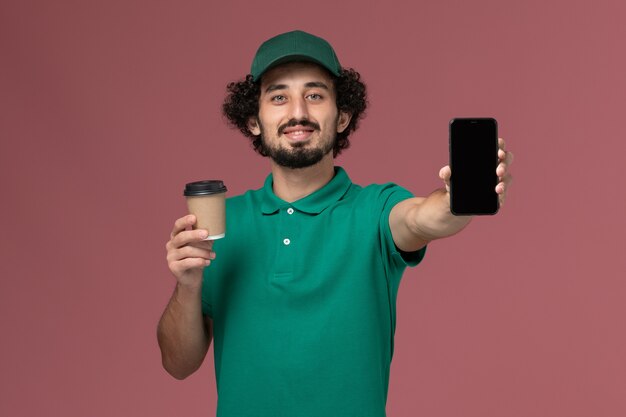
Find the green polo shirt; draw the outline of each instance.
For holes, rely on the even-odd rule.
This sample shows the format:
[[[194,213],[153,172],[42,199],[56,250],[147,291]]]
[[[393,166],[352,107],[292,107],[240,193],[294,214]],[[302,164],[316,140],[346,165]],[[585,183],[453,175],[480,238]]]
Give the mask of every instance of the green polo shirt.
[[[388,221],[390,211],[395,204],[412,196],[407,190],[391,183],[364,187],[353,184],[344,170],[337,166],[334,178],[320,190],[293,203],[284,202],[273,193],[273,177],[269,175],[263,188],[227,199],[227,235],[213,244],[218,257],[205,269],[202,296],[203,313],[212,317],[214,328],[214,361],[218,394],[217,417],[384,417],[391,359],[393,355],[397,292],[404,267],[418,265],[426,250],[402,254],[394,245]]]

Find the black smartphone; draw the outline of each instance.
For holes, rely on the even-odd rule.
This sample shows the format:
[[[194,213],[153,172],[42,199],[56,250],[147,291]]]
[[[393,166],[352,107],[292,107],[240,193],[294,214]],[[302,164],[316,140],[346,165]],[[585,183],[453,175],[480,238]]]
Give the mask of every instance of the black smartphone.
[[[499,202],[498,195],[495,190],[498,180],[496,170],[498,163],[498,145],[497,122],[494,118],[455,118],[450,121],[449,149],[451,174],[450,184],[451,212],[455,215],[491,215],[496,214],[499,208]]]

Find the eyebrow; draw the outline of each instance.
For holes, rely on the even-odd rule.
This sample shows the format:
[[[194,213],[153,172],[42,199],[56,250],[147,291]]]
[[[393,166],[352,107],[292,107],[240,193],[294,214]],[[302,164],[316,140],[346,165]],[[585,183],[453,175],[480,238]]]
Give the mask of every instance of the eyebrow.
[[[279,90],[284,90],[289,88],[286,84],[273,84],[271,85],[270,85],[266,88],[265,93],[268,93]],[[325,83],[317,81],[313,82],[307,82],[305,85],[306,88],[321,88],[327,90],[329,90],[329,88]]]

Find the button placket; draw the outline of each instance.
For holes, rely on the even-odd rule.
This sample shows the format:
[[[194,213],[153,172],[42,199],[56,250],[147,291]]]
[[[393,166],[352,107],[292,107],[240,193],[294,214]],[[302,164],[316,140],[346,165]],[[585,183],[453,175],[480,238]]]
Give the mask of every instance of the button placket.
[[[293,273],[294,263],[294,239],[297,239],[297,213],[293,208],[288,206],[280,209],[279,215],[280,217],[277,240],[278,247],[274,267],[274,277],[283,281]]]
[[[290,234],[294,230],[292,229],[294,228],[290,227],[293,223],[293,219],[287,219],[287,221],[283,224],[287,224],[286,230],[288,230]],[[283,245],[288,246],[291,244],[291,240],[289,235],[287,235],[283,240]],[[286,212],[289,216],[293,215],[294,211],[293,207],[287,207]]]

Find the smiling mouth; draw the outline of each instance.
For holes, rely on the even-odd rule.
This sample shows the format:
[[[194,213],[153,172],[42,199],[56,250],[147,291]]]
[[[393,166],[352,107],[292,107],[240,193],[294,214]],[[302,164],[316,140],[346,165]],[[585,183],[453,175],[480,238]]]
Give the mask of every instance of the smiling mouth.
[[[292,141],[304,141],[309,139],[309,138],[316,129],[309,127],[297,126],[293,126],[295,127],[290,127],[283,130],[282,134]]]

